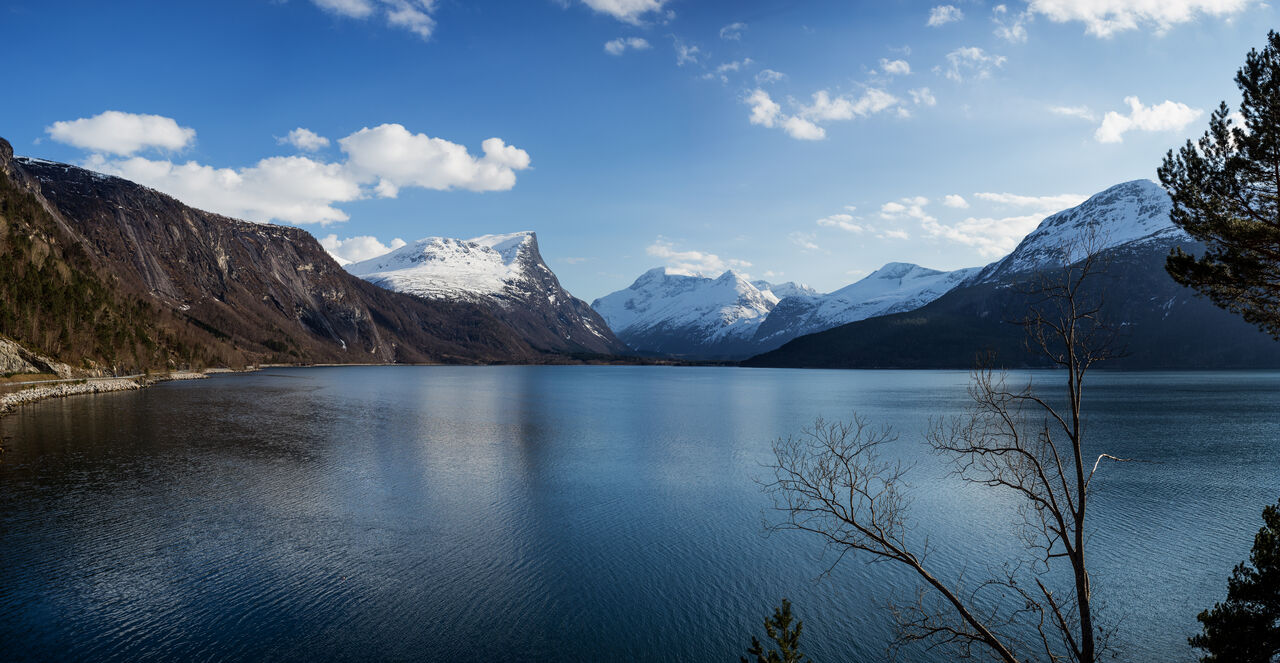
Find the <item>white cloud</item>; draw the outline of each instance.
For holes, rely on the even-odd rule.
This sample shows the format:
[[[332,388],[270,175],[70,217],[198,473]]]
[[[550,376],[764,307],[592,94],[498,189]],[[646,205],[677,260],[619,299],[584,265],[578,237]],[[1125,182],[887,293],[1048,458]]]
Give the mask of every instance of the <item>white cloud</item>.
[[[801,140],[822,140],[826,137],[825,129],[818,124],[824,122],[850,120],[856,117],[864,117],[896,107],[901,101],[889,93],[875,88],[867,88],[860,97],[837,96],[833,98],[828,91],[822,90],[813,94],[811,103],[807,105],[791,101],[796,108],[796,114],[786,114],[767,92],[757,87],[743,102],[751,106],[750,121],[753,125],[781,128],[794,138]]]
[[[769,94],[762,89],[756,88],[744,102],[751,106],[751,112],[749,119],[751,124],[771,128],[775,126],[782,114],[780,105],[773,101]]]
[[[375,4],[372,0],[313,0],[314,4],[325,10],[344,16],[355,18],[365,18],[373,13]]]
[[[977,47],[961,47],[947,54],[946,58],[948,65],[945,69],[934,69],[948,78],[957,82],[962,82],[967,79],[984,79],[989,77],[993,69],[1002,67],[1008,59],[1003,56],[990,54]]]
[[[736,22],[725,26],[720,29],[719,34],[720,38],[726,40],[740,40],[743,32],[749,27],[744,23],[740,22]]]
[[[994,35],[1011,43],[1022,43],[1027,41],[1027,33],[1025,25],[1032,17],[1030,11],[1011,13],[1006,5],[1001,4],[994,7],[992,19],[996,26]]]
[[[937,100],[928,87],[922,87],[915,89],[909,90],[908,93],[915,105],[936,106]]]
[[[382,255],[406,245],[404,239],[396,238],[386,245],[382,244],[375,236],[358,236],[341,239],[334,233],[318,239],[321,246],[341,264],[345,264],[362,261]]]
[[[190,161],[183,163],[131,155],[144,141],[122,142],[123,136],[115,136],[113,141],[84,140],[83,127],[97,125],[90,120],[61,123],[56,135],[94,151],[83,162],[87,169],[117,175],[167,193],[195,207],[251,221],[266,222],[271,220],[301,224],[345,221],[349,216],[334,205],[370,196],[394,197],[401,187],[487,191],[510,189],[515,183],[515,171],[530,167],[529,154],[494,137],[482,142],[483,157],[472,157],[464,146],[421,134],[412,134],[399,124],[384,124],[372,129],[366,128],[338,141],[347,158],[345,162],[330,163],[304,156],[270,157],[244,168],[219,168]],[[283,140],[299,146],[327,144],[327,140],[300,127]]]
[[[885,203],[880,208],[880,218],[892,221],[916,220],[927,237],[942,239],[975,248],[983,257],[992,258],[1006,254],[1047,215],[1078,204],[1084,200],[1084,195],[1064,194],[1045,196],[1030,196],[1007,193],[980,192],[974,194],[974,198],[993,204],[1018,208],[1017,213],[1005,216],[970,217],[947,224],[925,211],[930,201],[924,197],[909,197]],[[970,203],[961,196],[952,194],[943,197],[943,205],[953,209],[966,209]],[[883,238],[907,239],[907,232],[900,227],[881,231],[876,235]]]
[[[1095,132],[1095,139],[1102,143],[1117,143],[1123,141],[1123,135],[1129,131],[1175,131],[1183,129],[1202,115],[1202,111],[1183,104],[1167,100],[1159,104],[1149,107],[1143,106],[1136,96],[1125,97],[1125,102],[1130,108],[1129,114],[1125,116],[1113,111],[1106,112],[1101,124]]]
[[[970,206],[963,196],[952,194],[944,196],[943,204],[948,207],[958,209],[965,209]]]
[[[817,220],[816,222],[818,226],[837,228],[849,232],[860,234],[867,231],[870,227],[857,223],[853,215],[847,214],[834,214]]]
[[[1176,25],[1194,21],[1201,15],[1224,17],[1236,14],[1255,4],[1254,0],[1029,0],[1028,11],[1044,15],[1054,22],[1078,21],[1085,24],[1087,33],[1099,37],[1106,38],[1120,32],[1151,26],[1157,32],[1164,32]]]
[[[742,60],[724,63],[716,67],[714,70],[703,75],[703,79],[710,79],[719,78],[724,84],[728,82],[728,73],[741,71],[755,62],[750,58],[746,58]]]
[[[922,220],[930,217],[923,209],[930,203],[929,199],[921,196],[904,198],[886,203],[881,206],[881,217],[887,220],[896,220],[906,217]]]
[[[339,16],[357,19],[367,19],[380,12],[390,26],[405,29],[425,39],[430,38],[437,24],[431,15],[436,10],[436,0],[311,0],[320,8]]]
[[[881,70],[888,75],[907,75],[911,73],[910,64],[904,60],[899,59],[895,60],[889,60],[883,57],[880,61]]]
[[[1035,229],[1043,217],[1033,214],[1000,218],[982,218],[970,217],[953,224],[944,224],[931,217],[925,220],[921,224],[928,236],[945,239],[974,248],[985,258],[994,258],[1002,256],[1011,251],[1023,237]]]
[[[330,145],[329,139],[319,135],[305,128],[299,127],[289,132],[284,138],[277,138],[277,144],[289,144],[303,151],[316,151]]]
[[[804,118],[793,116],[788,116],[782,122],[781,126],[791,137],[800,140],[821,140],[825,138],[825,129]]]
[[[812,103],[807,106],[801,105],[798,112],[801,116],[817,121],[846,120],[852,119],[856,116],[863,117],[889,109],[899,104],[900,100],[885,91],[875,88],[867,88],[860,97],[854,98],[843,96],[832,98],[826,90],[815,92],[812,96]]]
[[[425,39],[429,38],[433,32],[436,24],[430,14],[434,9],[434,0],[382,0],[386,6],[387,21],[390,25],[406,29]]]
[[[628,50],[645,50],[651,47],[650,43],[645,39],[637,37],[630,37],[628,38],[618,38],[605,43],[604,50],[611,55],[617,56],[621,55]]]
[[[1043,196],[1030,196],[1008,193],[980,192],[974,194],[975,198],[988,202],[1004,205],[1029,208],[1048,214],[1057,212],[1078,205],[1088,197],[1071,193]]]
[[[940,5],[932,8],[928,17],[927,25],[931,27],[939,27],[948,23],[962,20],[964,16],[962,11],[958,8],[952,5]]]
[[[483,157],[473,157],[464,146],[424,134],[413,134],[400,124],[384,124],[373,128],[364,128],[338,141],[342,151],[348,155],[347,168],[362,182],[377,181],[377,193],[384,197],[395,197],[399,188],[409,185],[438,190],[460,188],[475,191],[497,191],[511,189],[516,181],[515,171],[529,168],[530,158],[527,152],[505,144],[500,138],[489,138],[482,142]]]
[[[95,153],[84,164],[92,170],[119,176],[169,194],[194,207],[238,218],[260,222],[275,220],[297,223],[327,223],[347,220],[348,216],[332,205],[361,198],[361,188],[341,164],[328,164],[300,156],[267,158],[248,168],[216,168],[191,161],[180,164],[165,160],[150,160],[143,157],[111,159]]]
[[[717,275],[728,269],[740,269],[752,266],[750,262],[736,259],[723,259],[714,254],[692,250],[678,251],[672,241],[660,236],[646,250],[647,255],[664,259],[669,272],[687,275]]]
[[[681,67],[687,64],[696,64],[698,61],[699,47],[689,45],[677,38],[674,42],[674,48],[677,55],[677,65]]]
[[[792,243],[806,251],[815,251],[822,249],[816,242],[816,234],[797,231],[789,234],[788,238]]]
[[[645,16],[651,13],[656,13],[663,17],[669,19],[672,15],[670,11],[663,13],[663,7],[670,0],[582,0],[583,4],[597,12],[609,15],[620,21],[635,25],[642,24]]]
[[[774,83],[786,78],[786,75],[780,72],[770,69],[764,69],[757,73],[755,77],[756,82],[761,85]]]
[[[109,110],[89,118],[82,118],[71,121],[57,121],[44,130],[53,140],[90,151],[126,156],[148,148],[179,150],[186,147],[194,140],[196,133],[194,129],[182,127],[173,119],[157,115],[135,114]]]
[[[1088,106],[1080,105],[1082,106],[1051,106],[1047,108],[1053,114],[1076,118],[1091,121],[1096,120],[1096,116]]]

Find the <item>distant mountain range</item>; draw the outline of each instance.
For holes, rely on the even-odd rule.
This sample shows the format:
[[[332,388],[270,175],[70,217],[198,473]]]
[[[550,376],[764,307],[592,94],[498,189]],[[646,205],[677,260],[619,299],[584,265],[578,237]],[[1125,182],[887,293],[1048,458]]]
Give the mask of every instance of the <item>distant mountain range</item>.
[[[502,235],[487,235],[467,240],[437,237],[422,239],[377,257],[346,265],[347,271],[384,288],[437,301],[467,302],[480,306],[518,332],[533,346],[546,351],[605,354],[626,354],[630,349],[616,337],[603,319],[584,302],[568,294],[540,255],[536,235],[531,231]]]
[[[1166,193],[1152,181],[1138,180],[1111,187],[1073,208],[1049,216],[1006,257],[983,267],[941,272],[906,263],[889,263],[858,282],[828,294],[749,281],[730,270],[716,278],[671,274],[660,268],[645,273],[629,287],[596,300],[593,304],[622,340],[637,350],[702,358],[745,358],[748,366],[854,367],[971,367],[980,352],[995,351],[1013,364],[1035,365],[1038,359],[1025,353],[1022,328],[1010,322],[1021,319],[1028,302],[1015,287],[1036,272],[1061,265],[1062,246],[1094,237],[1094,248],[1106,254],[1109,272],[1103,277],[1109,314],[1123,329],[1128,354],[1112,366],[1155,367],[1280,366],[1280,344],[1176,284],[1163,272],[1164,259],[1172,247],[1199,248],[1169,220],[1170,202]]]
[[[825,295],[795,283],[774,284],[764,281],[751,281],[730,269],[716,278],[678,274],[659,267],[645,273],[629,287],[593,301],[592,305],[624,342],[637,351],[709,359],[740,359],[778,347],[794,338],[864,318],[917,308],[941,295],[977,271],[940,272],[905,263],[890,263],[854,284]]]
[[[1030,299],[1022,285],[1035,273],[1061,263],[1060,247],[1095,234],[1105,267],[1094,287],[1104,296],[1103,317],[1117,327],[1123,355],[1102,365],[1109,368],[1156,369],[1236,368],[1280,367],[1280,343],[1173,281],[1164,271],[1164,260],[1173,246],[1199,251],[1199,247],[1169,220],[1170,201],[1166,193],[1152,181],[1140,180],[1111,187],[1077,206],[1046,218],[1010,255],[989,265],[938,298],[915,309],[858,321],[795,339],[777,349],[749,359],[743,365],[766,367],[878,368],[970,368],[980,354],[992,353],[1005,366],[1044,366],[1044,357],[1025,349],[1023,328],[1015,323],[1024,318]]]

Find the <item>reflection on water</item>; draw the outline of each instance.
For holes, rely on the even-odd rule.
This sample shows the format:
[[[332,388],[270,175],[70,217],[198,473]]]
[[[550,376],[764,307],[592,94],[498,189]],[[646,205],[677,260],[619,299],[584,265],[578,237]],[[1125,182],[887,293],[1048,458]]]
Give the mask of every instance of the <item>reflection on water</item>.
[[[0,641],[16,660],[229,660],[426,659],[459,661],[734,660],[771,606],[788,595],[805,621],[806,650],[819,660],[879,660],[892,629],[881,603],[910,593],[910,579],[892,568],[846,559],[823,581],[814,580],[834,559],[817,542],[797,534],[760,535],[765,498],[756,485],[772,441],[821,415],[836,419],[854,411],[899,428],[898,453],[917,462],[913,517],[940,547],[934,562],[946,573],[1009,553],[1010,503],[996,492],[957,485],[922,447],[919,434],[929,417],[959,411],[968,377],[964,372],[847,372],[638,367],[363,367],[281,370],[40,403],[0,421],[7,449],[0,466]],[[1230,568],[1246,556],[1263,506],[1280,496],[1277,431],[1280,373],[1097,374],[1090,390],[1088,432],[1098,449],[1154,462],[1108,466],[1095,484],[1093,559],[1096,591],[1121,617],[1124,660],[1187,660],[1195,614],[1221,597]]]

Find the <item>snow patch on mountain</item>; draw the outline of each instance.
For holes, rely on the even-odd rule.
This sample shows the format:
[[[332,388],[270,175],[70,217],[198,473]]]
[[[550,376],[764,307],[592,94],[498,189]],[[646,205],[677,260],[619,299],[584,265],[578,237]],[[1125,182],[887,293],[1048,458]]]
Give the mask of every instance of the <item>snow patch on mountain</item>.
[[[1078,253],[1092,237],[1096,245],[1092,248],[1103,250],[1125,245],[1139,245],[1155,241],[1168,241],[1186,239],[1185,233],[1170,221],[1171,202],[1167,193],[1157,183],[1143,179],[1118,184],[1096,194],[1077,206],[1049,216],[1006,257],[989,265],[976,277],[975,282],[993,282],[1015,274],[1061,265],[1063,247],[1072,246]]]
[[[756,339],[764,349],[772,349],[796,337],[872,317],[913,310],[936,299],[976,274],[979,267],[946,272],[925,268],[911,263],[891,262],[861,280],[828,294],[785,299],[771,311],[766,321],[761,325]]]
[[[517,260],[523,247],[533,246],[535,234],[527,231],[500,235],[487,235],[467,240],[439,237],[430,237],[418,240],[378,257],[346,265],[345,269],[351,273],[386,288],[434,299],[465,300],[470,301],[502,293],[509,285],[520,281],[527,266],[526,262]]]
[[[430,299],[471,302],[486,306],[490,312],[517,330],[534,347],[545,350],[615,354],[628,352],[628,348],[614,336],[603,319],[586,304],[563,289],[555,275],[541,257],[535,232],[485,235],[467,240],[441,237],[423,238],[380,256],[344,266],[347,271],[381,287]]]
[[[595,300],[592,305],[621,339],[659,331],[683,333],[698,339],[699,344],[713,344],[727,338],[750,339],[759,324],[778,301],[778,297],[768,290],[763,292],[739,274],[729,269],[716,278],[675,273],[667,268],[656,268],[644,273],[628,288]],[[640,347],[636,349],[657,349]]]

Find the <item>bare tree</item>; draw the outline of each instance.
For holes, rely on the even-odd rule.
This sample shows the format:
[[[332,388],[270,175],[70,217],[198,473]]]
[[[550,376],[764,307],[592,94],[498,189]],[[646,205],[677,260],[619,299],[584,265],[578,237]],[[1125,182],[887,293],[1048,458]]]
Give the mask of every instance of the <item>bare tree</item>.
[[[1028,345],[1066,373],[1066,392],[1057,398],[1044,398],[1030,385],[1010,387],[1006,374],[983,364],[972,372],[969,408],[961,416],[933,422],[926,436],[929,446],[950,461],[954,475],[965,481],[1013,493],[1018,499],[1020,518],[1014,532],[1030,555],[1005,561],[977,582],[941,578],[930,565],[928,537],[914,532],[908,522],[909,487],[905,479],[908,468],[887,457],[883,447],[897,439],[889,427],[875,428],[856,415],[852,422],[817,421],[798,435],[774,442],[774,477],[766,486],[783,518],[770,527],[816,533],[838,552],[836,563],[849,551],[907,566],[923,581],[914,603],[893,607],[900,634],[895,646],[915,642],[949,649],[954,656],[1002,660],[1094,663],[1106,648],[1110,630],[1099,625],[1087,564],[1086,518],[1091,481],[1103,459],[1123,460],[1105,453],[1092,460],[1085,457],[1082,406],[1086,372],[1097,363],[1115,355],[1116,333],[1102,321],[1102,301],[1096,284],[1103,241],[1088,233],[1060,250],[1062,269],[1038,274],[1024,290],[1028,313],[1020,323],[1026,328]]]

